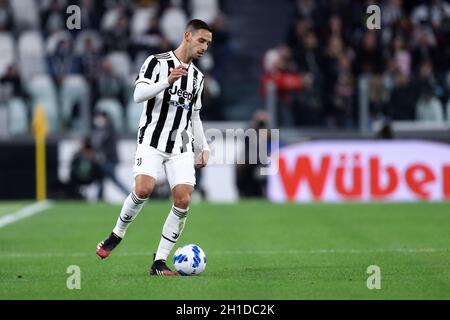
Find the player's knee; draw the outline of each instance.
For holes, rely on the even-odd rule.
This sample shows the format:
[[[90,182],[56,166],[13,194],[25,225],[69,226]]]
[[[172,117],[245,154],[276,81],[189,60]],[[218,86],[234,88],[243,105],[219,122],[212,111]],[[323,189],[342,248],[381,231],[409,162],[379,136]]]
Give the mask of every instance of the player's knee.
[[[190,196],[187,192],[186,194],[179,195],[174,198],[174,203],[175,207],[181,208],[184,209],[188,208],[190,200]]]
[[[141,199],[145,199],[149,197],[152,191],[152,188],[149,186],[136,186],[135,189],[135,193],[137,197]]]

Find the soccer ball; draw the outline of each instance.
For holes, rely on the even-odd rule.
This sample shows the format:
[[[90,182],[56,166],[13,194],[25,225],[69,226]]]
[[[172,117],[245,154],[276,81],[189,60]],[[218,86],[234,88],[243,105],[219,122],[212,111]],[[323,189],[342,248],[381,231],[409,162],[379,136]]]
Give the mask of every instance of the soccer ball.
[[[204,252],[198,245],[194,244],[189,244],[182,247],[178,248],[174,254],[173,259],[173,264],[177,272],[181,275],[197,275],[201,273],[204,269],[206,265],[206,256]]]

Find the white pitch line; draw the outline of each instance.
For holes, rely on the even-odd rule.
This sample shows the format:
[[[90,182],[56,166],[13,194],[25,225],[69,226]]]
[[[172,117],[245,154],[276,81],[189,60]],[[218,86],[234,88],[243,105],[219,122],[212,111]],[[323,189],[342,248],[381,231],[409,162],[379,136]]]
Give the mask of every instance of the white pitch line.
[[[10,224],[26,218],[32,216],[41,212],[51,207],[51,203],[48,201],[39,201],[41,202],[36,202],[32,204],[22,208],[15,212],[0,217],[0,228],[4,227]]]
[[[377,249],[320,249],[302,250],[258,251],[245,250],[239,251],[218,251],[209,253],[212,255],[270,255],[295,254],[362,254],[385,253],[426,253],[449,252],[450,248],[398,248],[384,249],[381,248]],[[23,253],[12,253],[0,254],[0,258],[42,258],[49,257],[47,258],[60,257],[88,257],[90,256],[95,257],[95,250],[89,253],[88,252],[56,253],[45,252]],[[151,252],[119,252],[114,255],[119,256],[127,257],[134,256],[151,256]]]

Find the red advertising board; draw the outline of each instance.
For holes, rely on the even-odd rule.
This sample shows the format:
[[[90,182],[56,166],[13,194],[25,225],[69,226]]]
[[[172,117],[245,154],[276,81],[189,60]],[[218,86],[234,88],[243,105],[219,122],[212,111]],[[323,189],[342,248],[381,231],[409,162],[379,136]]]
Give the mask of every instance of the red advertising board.
[[[300,202],[317,201],[328,201],[332,202],[349,201],[400,201],[441,200],[450,199],[450,145],[423,141],[361,141],[328,141],[310,142],[293,145],[280,149],[277,160],[278,170],[273,170],[276,174],[269,176],[268,193],[270,199],[277,202],[290,201]]]

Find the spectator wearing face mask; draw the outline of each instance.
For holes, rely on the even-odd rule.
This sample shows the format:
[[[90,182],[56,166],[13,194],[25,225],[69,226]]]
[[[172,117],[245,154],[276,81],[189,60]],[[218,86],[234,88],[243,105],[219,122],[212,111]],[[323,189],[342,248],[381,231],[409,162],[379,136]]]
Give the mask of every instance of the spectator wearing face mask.
[[[97,153],[97,158],[102,174],[102,178],[99,182],[98,196],[98,200],[103,199],[104,178],[108,178],[122,191],[125,196],[129,194],[128,188],[121,183],[116,176],[115,169],[119,161],[117,149],[117,135],[113,124],[110,118],[106,112],[101,112],[94,117],[94,126],[92,134],[92,140],[94,148]]]

